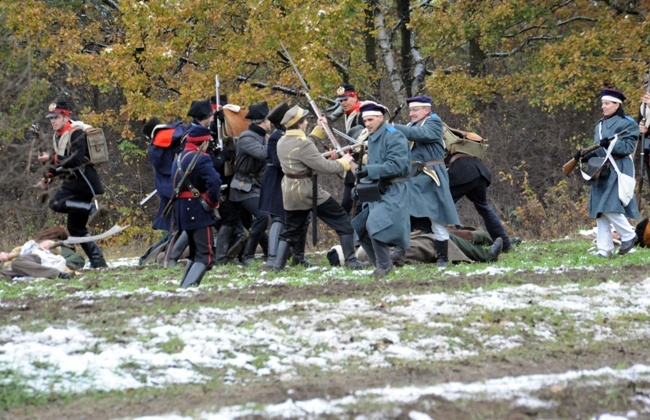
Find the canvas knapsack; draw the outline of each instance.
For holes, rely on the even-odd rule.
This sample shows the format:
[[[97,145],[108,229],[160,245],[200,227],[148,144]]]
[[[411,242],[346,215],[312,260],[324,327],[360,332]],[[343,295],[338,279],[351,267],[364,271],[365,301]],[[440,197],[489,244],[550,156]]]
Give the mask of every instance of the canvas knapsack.
[[[80,121],[74,121],[72,124],[72,130],[81,129],[85,132],[87,141],[88,157],[88,164],[97,165],[107,163],[109,158],[107,142],[103,130],[104,129],[93,127]]]
[[[445,149],[448,154],[463,153],[482,159],[489,145],[487,140],[475,133],[452,128],[443,123],[443,137],[445,144]]]

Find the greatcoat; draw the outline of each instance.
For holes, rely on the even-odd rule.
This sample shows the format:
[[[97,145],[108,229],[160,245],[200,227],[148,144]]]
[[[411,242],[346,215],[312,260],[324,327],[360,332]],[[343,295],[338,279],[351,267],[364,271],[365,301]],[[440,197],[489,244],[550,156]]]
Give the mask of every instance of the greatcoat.
[[[449,177],[444,162],[444,146],[442,122],[436,114],[430,114],[422,120],[404,125],[395,124],[395,128],[406,136],[411,145],[411,160],[420,162],[439,161],[426,167],[433,170],[437,175],[441,185],[436,184],[433,178],[422,172],[408,180],[409,196],[408,213],[414,217],[426,217],[441,225],[459,225],[460,223],[452,196],[449,187]]]
[[[410,243],[410,222],[408,205],[410,201],[409,193],[406,182],[388,183],[385,191],[379,201],[364,203],[362,212],[354,218],[352,223],[359,237],[367,233],[373,238],[386,244],[408,248]],[[411,153],[406,137],[390,125],[384,124],[368,137],[368,143],[367,164],[363,167],[368,170],[368,180],[381,180],[400,179],[408,176],[411,164]]]
[[[609,137],[626,129],[628,133],[618,138],[612,150],[612,156],[619,170],[623,173],[634,177],[634,163],[632,158],[640,132],[638,125],[631,117],[614,115],[608,118],[599,120],[595,126],[594,145],[600,143],[601,139]],[[597,178],[590,188],[588,211],[589,217],[596,218],[602,213],[623,213],[626,217],[636,219],[640,217],[635,196],[624,208],[618,197],[618,176],[610,163],[610,171],[608,176]],[[582,158],[586,160],[592,157],[606,157],[606,149],[599,148]]]

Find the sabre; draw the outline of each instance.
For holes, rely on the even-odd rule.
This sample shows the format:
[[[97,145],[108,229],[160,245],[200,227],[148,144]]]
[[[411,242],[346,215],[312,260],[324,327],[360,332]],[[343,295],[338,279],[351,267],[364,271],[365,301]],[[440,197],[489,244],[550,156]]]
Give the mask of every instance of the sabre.
[[[222,150],[223,148],[223,143],[220,118],[217,116],[215,119],[216,121],[218,141],[218,148]],[[216,75],[215,76],[215,81],[216,99],[215,101],[217,106],[217,110],[218,112],[220,106],[219,99],[219,86],[220,88],[219,78],[218,74]]]
[[[358,145],[363,144],[352,137],[341,131],[335,128],[332,128],[333,132],[349,142],[354,144],[356,145]]]
[[[145,204],[157,194],[157,189],[155,189],[147,195],[144,199],[139,202],[139,206],[143,206]]]
[[[299,79],[303,87],[305,96],[306,96],[314,112],[319,120],[322,115],[316,103],[311,97],[309,93],[309,89],[305,81],[297,67],[283,43],[280,43],[286,57],[293,68]],[[324,124],[322,125],[330,141],[338,153],[341,154],[341,147],[328,124]]]

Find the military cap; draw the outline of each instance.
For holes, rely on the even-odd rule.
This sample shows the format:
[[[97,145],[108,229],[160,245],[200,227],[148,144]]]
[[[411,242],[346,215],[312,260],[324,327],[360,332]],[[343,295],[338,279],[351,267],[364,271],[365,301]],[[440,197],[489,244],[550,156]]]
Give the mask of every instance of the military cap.
[[[620,91],[615,89],[606,88],[602,88],[601,91],[600,96],[601,94],[601,100],[604,100],[614,102],[621,103],[626,100],[626,99],[625,95]]]
[[[157,125],[163,124],[162,123],[158,117],[154,116],[155,117],[150,118],[145,124],[142,129],[142,133],[150,139],[154,129]]]
[[[360,106],[360,112],[362,117],[369,116],[376,116],[383,115],[389,110],[383,105],[377,103],[373,101],[363,101]]]
[[[432,105],[432,101],[431,97],[419,95],[421,96],[416,96],[406,99],[406,102],[409,106],[409,108],[426,106],[431,107]]]
[[[267,118],[273,125],[277,127],[282,125],[282,121],[285,115],[290,108],[286,102],[282,102],[274,107],[268,114]]]
[[[337,96],[336,99],[339,100],[347,99],[348,97],[352,97],[356,98],[357,96],[354,85],[350,84],[342,84],[342,85],[338,87],[336,92]]]
[[[66,101],[62,100],[57,100],[48,106],[48,113],[45,118],[52,118],[61,115],[70,116],[71,111],[69,106],[68,106]]]
[[[187,115],[198,120],[204,120],[208,118],[213,115],[213,110],[209,100],[206,100],[199,101],[192,101],[190,108]]]
[[[269,112],[268,103],[265,101],[258,103],[250,106],[247,114],[244,118],[251,120],[262,120],[266,119]]]
[[[289,127],[293,125],[302,118],[308,115],[310,113],[306,110],[301,108],[297,105],[296,105],[290,109],[285,113],[284,117],[281,122],[281,126],[282,125]]]
[[[192,124],[187,134],[186,138],[188,142],[195,143],[201,143],[210,140],[211,136],[211,132],[209,128],[196,124]]]

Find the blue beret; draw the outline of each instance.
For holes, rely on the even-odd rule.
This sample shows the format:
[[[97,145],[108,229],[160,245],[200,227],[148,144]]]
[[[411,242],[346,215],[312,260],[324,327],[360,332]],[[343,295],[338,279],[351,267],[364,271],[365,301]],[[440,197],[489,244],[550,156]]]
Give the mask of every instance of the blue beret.
[[[389,110],[383,105],[377,103],[373,101],[364,101],[360,106],[360,112],[362,116],[371,115],[375,115],[384,114]]]
[[[615,89],[606,88],[602,88],[601,91],[600,96],[601,94],[601,99],[605,100],[609,100],[613,102],[617,102],[621,103],[626,100],[626,99],[625,95],[620,91]]]

